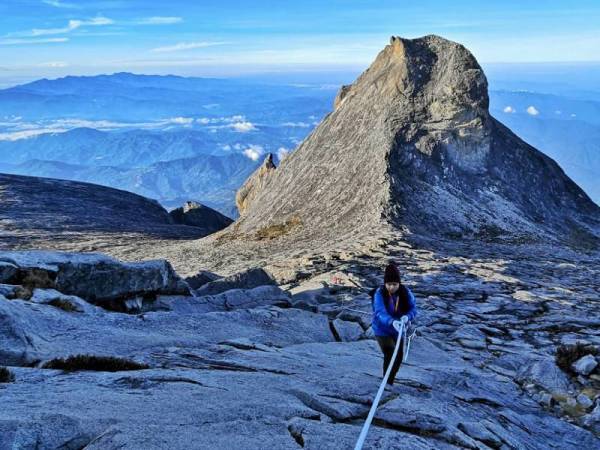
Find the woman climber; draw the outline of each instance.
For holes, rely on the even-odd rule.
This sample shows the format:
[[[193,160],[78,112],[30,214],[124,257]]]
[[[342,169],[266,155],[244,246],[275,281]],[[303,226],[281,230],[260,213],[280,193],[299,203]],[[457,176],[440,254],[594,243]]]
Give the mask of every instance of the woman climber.
[[[401,324],[403,321],[406,331],[401,338],[406,339],[411,322],[417,315],[416,300],[409,288],[402,284],[398,267],[391,262],[385,269],[384,278],[384,285],[376,289],[373,299],[373,310],[372,329],[384,356],[383,367],[383,375],[384,377],[393,355]],[[404,342],[400,342],[400,347],[387,382],[389,386],[393,385],[396,374],[402,362],[404,354],[403,350]]]

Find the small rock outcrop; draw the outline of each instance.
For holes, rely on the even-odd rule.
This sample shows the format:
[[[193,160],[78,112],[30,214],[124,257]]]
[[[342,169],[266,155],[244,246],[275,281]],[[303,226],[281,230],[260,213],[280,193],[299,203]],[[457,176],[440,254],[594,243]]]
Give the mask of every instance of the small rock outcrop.
[[[196,291],[196,295],[200,296],[205,295],[213,295],[233,289],[251,289],[259,286],[270,285],[276,285],[276,282],[270,274],[261,268],[253,268],[222,278],[208,282],[200,287]]]
[[[237,192],[236,195],[236,205],[240,215],[243,215],[258,194],[262,189],[270,175],[275,171],[276,167],[273,161],[273,155],[269,153],[259,168],[251,175]]]
[[[198,227],[204,229],[208,234],[216,232],[230,225],[233,220],[213,209],[194,201],[186,201],[184,205],[169,212],[169,214],[175,223],[180,224]]]

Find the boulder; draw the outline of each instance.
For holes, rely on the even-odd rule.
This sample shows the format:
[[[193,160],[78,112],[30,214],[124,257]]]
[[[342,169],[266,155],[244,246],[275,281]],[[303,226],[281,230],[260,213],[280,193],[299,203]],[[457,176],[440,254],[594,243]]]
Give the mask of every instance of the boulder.
[[[261,268],[252,268],[233,275],[212,281],[205,284],[195,291],[197,296],[213,295],[233,289],[249,289],[264,285],[276,285],[274,278],[267,272]]]
[[[202,286],[210,282],[221,278],[220,276],[209,271],[205,270],[201,270],[196,274],[192,276],[186,277],[185,280],[187,282],[191,289],[198,289]]]
[[[586,395],[582,393],[576,397],[577,404],[581,405],[584,408],[589,408],[593,405],[593,401]]]
[[[574,371],[575,372],[582,375],[588,375],[597,367],[598,363],[593,355],[588,354],[575,361],[571,366]]]
[[[101,304],[142,295],[171,294],[179,294],[190,295],[189,287],[175,272],[167,260],[151,260],[139,262],[122,262],[101,253],[75,253],[52,251],[28,250],[22,251],[0,252],[0,260],[15,265],[18,269],[15,282],[33,288],[52,288],[66,295],[74,295],[92,303]]]
[[[228,311],[236,309],[244,309],[268,306],[277,306],[286,308],[291,305],[289,296],[285,293],[277,286],[263,285],[248,290],[236,289],[224,292],[215,296],[217,301],[222,302],[224,309]]]
[[[515,377],[516,381],[522,384],[531,383],[551,393],[566,393],[571,388],[571,384],[567,375],[555,364],[554,360],[550,358],[540,359],[532,360],[522,365]]]
[[[34,289],[32,297],[27,301],[40,304],[53,306],[67,312],[84,312],[92,310],[97,307],[91,305],[79,297],[70,295],[65,295],[58,291],[53,289]]]
[[[347,321],[339,319],[336,319],[331,322],[332,330],[337,337],[342,341],[347,342],[359,340],[363,335],[363,329],[358,323],[354,322]]]
[[[586,426],[590,428],[594,432],[600,434],[600,403],[599,401],[593,411],[586,415],[582,419],[582,423]]]
[[[18,270],[17,266],[9,262],[4,261],[0,261],[0,283],[8,283],[12,279],[13,279],[16,274]]]

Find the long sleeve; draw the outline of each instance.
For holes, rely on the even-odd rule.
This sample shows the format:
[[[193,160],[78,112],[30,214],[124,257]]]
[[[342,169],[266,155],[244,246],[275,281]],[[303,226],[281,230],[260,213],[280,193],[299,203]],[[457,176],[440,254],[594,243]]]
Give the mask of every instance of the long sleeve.
[[[374,314],[377,320],[382,324],[386,326],[391,326],[394,319],[387,311],[384,302],[383,293],[382,295],[381,289],[377,289],[375,293],[374,300]]]
[[[407,288],[409,299],[409,310],[407,313],[408,320],[413,320],[417,315],[417,309],[415,296],[409,288]]]

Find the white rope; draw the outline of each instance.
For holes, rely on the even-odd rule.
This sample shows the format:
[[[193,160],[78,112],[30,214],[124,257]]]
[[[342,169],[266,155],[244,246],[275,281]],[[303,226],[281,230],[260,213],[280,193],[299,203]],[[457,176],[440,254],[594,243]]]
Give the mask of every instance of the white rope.
[[[404,323],[401,321],[401,325],[393,354],[381,384],[379,388],[361,432],[356,444],[354,450],[361,450],[363,446],[379,402],[385,388],[385,385],[389,377],[394,364],[403,335],[404,329]]]
[[[406,337],[407,341],[407,345],[406,349],[403,354],[403,363],[407,361],[409,353],[411,343],[412,339],[416,336],[416,328],[414,328],[412,333],[411,336],[408,336]]]

